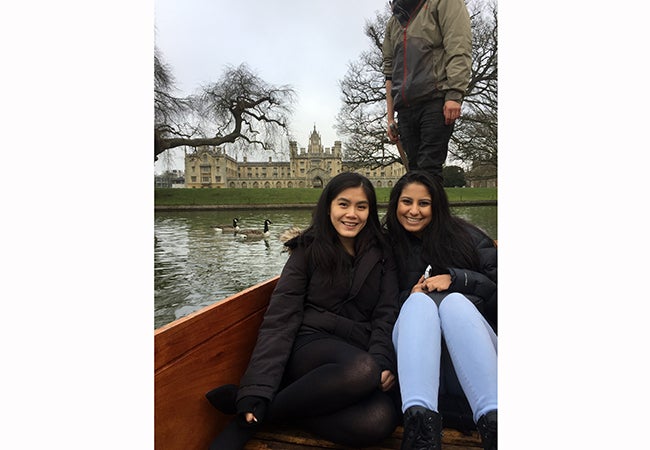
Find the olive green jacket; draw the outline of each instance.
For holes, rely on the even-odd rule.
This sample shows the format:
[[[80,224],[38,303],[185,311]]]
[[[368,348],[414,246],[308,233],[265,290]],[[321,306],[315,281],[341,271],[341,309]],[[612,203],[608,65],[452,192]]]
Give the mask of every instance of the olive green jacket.
[[[383,46],[383,72],[387,80],[392,80],[392,97],[395,110],[410,106],[432,98],[443,97],[448,100],[462,101],[468,86],[471,72],[472,38],[469,14],[463,0],[424,0],[423,4],[413,12],[408,23],[402,26],[395,16],[391,17],[387,24]]]

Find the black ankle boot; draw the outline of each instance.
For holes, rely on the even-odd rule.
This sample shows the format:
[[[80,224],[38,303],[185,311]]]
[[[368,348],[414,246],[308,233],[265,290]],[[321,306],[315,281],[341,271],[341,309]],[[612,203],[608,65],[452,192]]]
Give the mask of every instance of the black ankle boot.
[[[497,450],[497,410],[493,410],[480,417],[477,423],[477,427],[479,432],[484,450]]]
[[[236,414],[236,398],[238,387],[233,384],[226,384],[228,385],[223,385],[208,392],[206,395],[207,400],[217,409],[225,414],[230,414],[228,415]]]
[[[442,423],[442,418],[438,413],[420,406],[414,406],[407,409],[404,415],[404,433],[401,448],[401,450],[441,450]]]

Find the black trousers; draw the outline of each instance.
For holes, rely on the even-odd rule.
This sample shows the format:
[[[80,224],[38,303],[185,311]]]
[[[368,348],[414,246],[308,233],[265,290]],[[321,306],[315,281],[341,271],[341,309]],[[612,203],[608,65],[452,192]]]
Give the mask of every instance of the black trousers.
[[[410,107],[402,108],[398,111],[398,125],[400,137],[409,162],[408,170],[426,170],[442,181],[442,167],[446,160],[448,152],[448,145],[455,124],[446,125],[443,112],[444,98],[435,98]]]

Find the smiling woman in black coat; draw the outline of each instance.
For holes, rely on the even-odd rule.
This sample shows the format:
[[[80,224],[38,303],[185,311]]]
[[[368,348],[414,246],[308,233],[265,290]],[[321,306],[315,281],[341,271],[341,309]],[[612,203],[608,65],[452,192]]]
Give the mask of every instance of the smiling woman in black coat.
[[[458,399],[469,404],[472,420],[479,430],[485,449],[495,450],[497,446],[497,249],[493,240],[476,226],[451,214],[448,199],[441,183],[426,171],[411,171],[400,178],[391,191],[385,222],[386,231],[391,240],[399,268],[401,309],[392,335],[398,358],[398,376],[404,415],[404,438],[401,450],[440,447],[443,414],[448,425],[453,416],[442,407],[445,400]]]
[[[290,255],[271,298],[247,369],[239,384],[221,386],[207,394],[208,400],[221,411],[237,416],[212,443],[210,449],[237,450],[242,448],[262,421],[291,422],[325,438],[343,445],[355,447],[369,446],[390,435],[398,422],[399,414],[390,392],[395,384],[396,361],[391,336],[398,309],[398,285],[395,264],[390,250],[383,241],[374,188],[368,179],[359,174],[346,172],[335,176],[324,189],[317,204],[310,226],[301,234],[284,244],[290,249]]]

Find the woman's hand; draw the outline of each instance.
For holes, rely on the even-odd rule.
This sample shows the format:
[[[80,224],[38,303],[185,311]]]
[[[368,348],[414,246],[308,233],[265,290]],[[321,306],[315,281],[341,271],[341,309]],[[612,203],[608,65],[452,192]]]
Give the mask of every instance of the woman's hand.
[[[430,277],[423,281],[423,291],[426,292],[443,291],[448,290],[451,283],[451,274],[442,274]]]
[[[424,283],[425,279],[423,275],[420,278],[413,287],[411,291],[411,293],[420,292],[424,293],[429,292],[424,290],[425,285]]]
[[[389,370],[384,370],[381,374],[381,387],[383,392],[387,391],[393,386],[395,381],[395,377],[393,373]]]
[[[441,275],[437,275],[424,279],[424,276],[421,276],[416,285],[412,288],[411,293],[417,292],[421,292],[425,293],[437,291],[443,291],[448,290],[451,284],[451,274],[442,274]]]
[[[244,420],[247,424],[251,424],[263,421],[265,416],[269,401],[261,397],[253,396],[246,396],[237,401],[237,412],[240,420]]]

